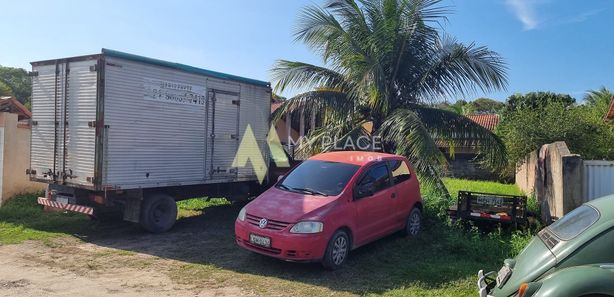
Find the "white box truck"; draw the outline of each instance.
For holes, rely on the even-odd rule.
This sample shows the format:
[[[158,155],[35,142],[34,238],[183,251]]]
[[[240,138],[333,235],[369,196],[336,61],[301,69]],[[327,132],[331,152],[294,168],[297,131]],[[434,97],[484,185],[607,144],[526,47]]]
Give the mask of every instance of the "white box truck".
[[[162,232],[171,228],[176,218],[176,200],[206,196],[245,197],[257,194],[262,187],[256,171],[267,168],[254,168],[250,162],[241,167],[233,161],[237,155],[261,153],[266,165],[269,159],[267,144],[271,99],[270,83],[102,48],[100,54],[32,62],[32,108],[31,165],[26,172],[32,180],[49,184],[46,196],[39,198],[39,204],[85,213],[94,216],[104,207],[122,207],[124,220],[140,223],[145,229],[154,232]],[[238,149],[246,130],[253,133],[257,147]]]

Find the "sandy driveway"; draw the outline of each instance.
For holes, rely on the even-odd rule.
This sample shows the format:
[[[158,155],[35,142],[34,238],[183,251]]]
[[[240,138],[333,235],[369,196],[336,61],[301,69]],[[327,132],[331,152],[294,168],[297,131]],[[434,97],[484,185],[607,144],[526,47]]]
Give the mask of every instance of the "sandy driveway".
[[[218,267],[236,262],[236,254],[247,255],[235,246],[231,225],[238,210],[234,207],[223,207],[206,215],[202,215],[178,221],[174,229],[164,234],[149,234],[132,224],[121,222],[101,225],[89,235],[81,234],[56,238],[44,241],[31,241],[18,244],[0,245],[0,296],[206,296],[254,296],[261,295],[240,288],[241,281],[229,282],[224,280],[235,281],[233,277],[217,276],[222,272],[194,269],[199,264],[211,262],[208,255],[218,255],[214,258],[220,261],[211,264]],[[226,257],[222,257],[223,252],[229,253]]]
[[[165,272],[173,265],[172,260],[163,260],[149,255],[127,254],[112,249],[100,247],[85,243],[76,243],[71,239],[69,243],[63,242],[66,246],[59,248],[53,248],[38,242],[31,242],[15,245],[0,246],[0,296],[186,296],[237,296],[244,295],[239,288],[228,287],[220,288],[210,288],[198,290],[174,283]],[[124,265],[122,258],[130,258],[131,265]],[[133,267],[138,261],[142,262],[142,267]],[[62,250],[69,254],[56,254]],[[97,263],[96,258],[100,258],[102,263]]]

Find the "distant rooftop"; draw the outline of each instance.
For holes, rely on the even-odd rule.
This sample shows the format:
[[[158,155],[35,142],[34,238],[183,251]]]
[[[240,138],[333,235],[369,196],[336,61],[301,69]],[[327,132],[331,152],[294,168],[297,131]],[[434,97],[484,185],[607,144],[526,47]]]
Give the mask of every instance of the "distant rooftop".
[[[0,97],[0,112],[5,112],[14,113],[18,115],[18,120],[30,119],[32,115],[28,108],[21,103],[14,97],[9,96]]]
[[[476,114],[474,115],[468,115],[467,118],[468,118],[487,129],[493,132],[499,123],[499,116],[496,114]]]

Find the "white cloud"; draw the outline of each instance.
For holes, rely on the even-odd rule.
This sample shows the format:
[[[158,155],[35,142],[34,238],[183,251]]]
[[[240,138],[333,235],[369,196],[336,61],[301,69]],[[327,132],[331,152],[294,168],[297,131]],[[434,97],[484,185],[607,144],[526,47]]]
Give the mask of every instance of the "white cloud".
[[[536,7],[539,1],[537,0],[506,0],[505,3],[506,5],[517,18],[522,22],[524,30],[532,30],[537,28],[539,24],[538,15],[537,17]]]
[[[594,9],[596,10],[592,10],[581,13],[571,18],[566,22],[568,23],[581,23],[588,20],[590,18],[604,11],[606,9]]]

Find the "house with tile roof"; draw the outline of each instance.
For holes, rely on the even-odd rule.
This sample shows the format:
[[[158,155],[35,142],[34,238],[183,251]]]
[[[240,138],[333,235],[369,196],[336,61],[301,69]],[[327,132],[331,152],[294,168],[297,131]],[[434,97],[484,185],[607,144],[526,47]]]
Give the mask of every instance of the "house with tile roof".
[[[458,146],[451,150],[448,144],[444,141],[438,141],[437,144],[447,157],[449,165],[447,175],[451,177],[471,179],[490,180],[494,180],[498,178],[496,174],[480,166],[476,159],[478,152],[476,145],[470,145],[472,141],[466,141],[470,144],[465,146]],[[475,114],[473,115],[467,115],[466,117],[487,129],[494,132],[500,121],[500,117],[496,114]]]

